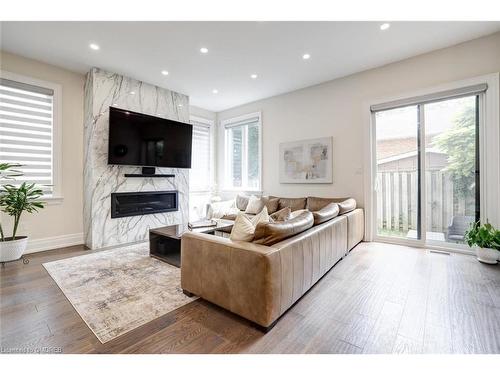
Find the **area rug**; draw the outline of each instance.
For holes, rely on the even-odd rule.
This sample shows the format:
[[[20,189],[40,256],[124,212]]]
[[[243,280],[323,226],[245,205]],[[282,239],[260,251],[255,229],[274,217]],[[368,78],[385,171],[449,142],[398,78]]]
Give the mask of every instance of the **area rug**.
[[[183,294],[180,284],[180,269],[149,256],[148,244],[138,244],[42,264],[73,306],[101,343],[105,343],[161,316],[195,300]]]

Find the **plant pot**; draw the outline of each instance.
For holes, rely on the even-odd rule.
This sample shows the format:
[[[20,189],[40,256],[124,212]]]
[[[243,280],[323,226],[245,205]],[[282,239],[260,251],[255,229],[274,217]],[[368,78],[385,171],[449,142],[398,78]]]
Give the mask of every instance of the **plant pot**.
[[[6,237],[4,241],[0,241],[0,262],[6,262],[16,260],[21,258],[25,251],[27,246],[28,237],[24,236],[20,236],[13,239],[10,237]]]
[[[497,260],[498,260],[500,253],[498,250],[488,248],[484,248],[476,247],[476,252],[477,258],[480,262],[488,264],[497,264]]]

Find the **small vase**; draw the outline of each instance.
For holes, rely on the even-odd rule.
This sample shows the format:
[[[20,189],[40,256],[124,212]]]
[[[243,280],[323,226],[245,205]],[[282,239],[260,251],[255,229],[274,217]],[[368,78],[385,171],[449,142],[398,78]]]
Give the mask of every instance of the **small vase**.
[[[499,258],[500,252],[497,250],[488,248],[484,248],[476,247],[476,252],[477,258],[480,262],[488,264],[497,264],[498,256]]]
[[[21,258],[25,251],[27,246],[28,237],[24,236],[16,236],[14,240],[12,237],[6,237],[4,241],[0,241],[0,262],[6,262],[16,260]]]

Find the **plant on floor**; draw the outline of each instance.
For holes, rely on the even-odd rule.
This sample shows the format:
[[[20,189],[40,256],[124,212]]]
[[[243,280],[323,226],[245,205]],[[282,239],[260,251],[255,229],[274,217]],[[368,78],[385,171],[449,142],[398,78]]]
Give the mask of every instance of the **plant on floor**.
[[[500,230],[495,229],[490,223],[488,223],[481,225],[479,221],[472,224],[470,230],[466,231],[465,236],[465,240],[467,244],[471,247],[476,246],[483,248],[488,248],[495,249],[500,251]]]
[[[466,243],[471,247],[476,247],[477,257],[482,262],[491,264],[495,264],[500,254],[500,230],[496,229],[488,222],[482,225],[481,225],[479,221],[472,224],[470,229],[465,234],[464,238]]]
[[[39,211],[38,209],[44,208],[44,202],[37,201],[43,194],[42,190],[35,186],[35,184],[28,184],[24,181],[20,186],[16,186],[9,184],[4,185],[0,187],[0,210],[6,213],[14,218],[14,224],[12,234],[10,240],[15,240],[20,219],[23,212],[31,213]],[[21,164],[4,163],[0,163],[0,179],[14,179],[14,177],[21,176],[21,172],[12,168],[21,167]],[[0,223],[0,241],[4,242],[9,240],[5,235]]]
[[[7,185],[2,186],[0,193],[0,208],[1,210],[14,218],[14,223],[11,240],[15,240],[20,219],[23,212],[31,213],[39,211],[38,209],[44,208],[44,203],[37,200],[43,195],[43,191],[33,184],[28,184],[25,182],[19,186]],[[1,241],[6,241],[2,230],[1,237]]]

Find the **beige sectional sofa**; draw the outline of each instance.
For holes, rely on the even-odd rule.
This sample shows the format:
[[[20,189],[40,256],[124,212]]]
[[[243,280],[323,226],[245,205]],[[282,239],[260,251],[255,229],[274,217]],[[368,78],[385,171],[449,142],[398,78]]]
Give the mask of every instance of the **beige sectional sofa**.
[[[268,239],[263,235],[253,242],[233,241],[228,238],[191,232],[183,235],[181,242],[181,284],[185,293],[196,295],[245,318],[266,329],[271,328],[282,315],[327,272],[357,244],[362,240],[364,232],[364,214],[353,199],[343,198],[333,198],[329,199],[308,197],[299,202],[295,199],[279,198],[279,208],[292,207],[296,210],[303,210],[295,223],[288,221],[282,223],[281,232],[289,232],[288,238],[276,242],[279,237],[273,237],[273,228],[257,227],[256,232],[267,233]],[[279,223],[270,226],[280,227]],[[267,241],[272,244],[261,244]]]

